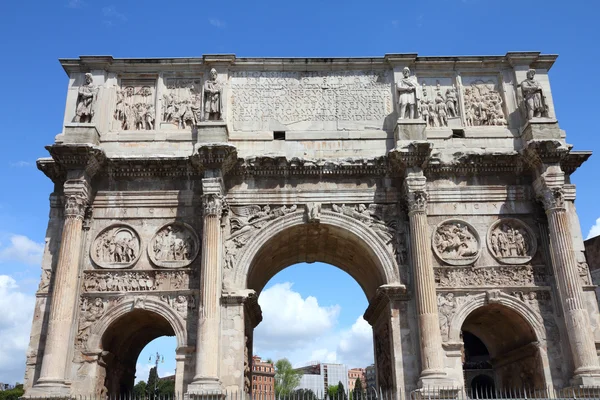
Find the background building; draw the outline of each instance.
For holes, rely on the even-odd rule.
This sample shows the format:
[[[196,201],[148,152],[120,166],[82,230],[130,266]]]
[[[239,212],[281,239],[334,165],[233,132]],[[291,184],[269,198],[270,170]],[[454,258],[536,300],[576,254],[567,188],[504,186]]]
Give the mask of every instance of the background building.
[[[347,390],[348,371],[347,366],[342,364],[322,363],[316,362],[304,367],[298,368],[295,370],[303,372],[298,389],[309,389],[318,395],[326,392],[328,387],[338,385],[341,381]]]
[[[347,388],[350,390],[354,390],[355,386],[355,383],[357,378],[361,380],[363,389],[366,388],[365,368],[353,368],[348,370],[348,383]]]
[[[260,394],[273,395],[275,394],[274,382],[275,370],[273,363],[261,360],[260,356],[253,356],[252,369],[252,392]]]
[[[372,388],[376,388],[376,371],[374,363],[365,369],[366,387],[366,388],[370,389]]]

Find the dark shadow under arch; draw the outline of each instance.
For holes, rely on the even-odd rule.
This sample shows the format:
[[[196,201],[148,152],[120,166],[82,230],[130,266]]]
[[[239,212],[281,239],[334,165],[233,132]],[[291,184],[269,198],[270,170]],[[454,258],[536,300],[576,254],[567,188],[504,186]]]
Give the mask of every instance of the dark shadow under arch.
[[[153,340],[162,336],[175,336],[175,331],[168,321],[160,315],[152,311],[141,309],[135,309],[120,317],[112,323],[104,333],[101,340],[102,350],[102,363],[105,369],[105,387],[108,395],[118,395],[132,392],[135,380],[136,364],[139,355],[145,346]]]

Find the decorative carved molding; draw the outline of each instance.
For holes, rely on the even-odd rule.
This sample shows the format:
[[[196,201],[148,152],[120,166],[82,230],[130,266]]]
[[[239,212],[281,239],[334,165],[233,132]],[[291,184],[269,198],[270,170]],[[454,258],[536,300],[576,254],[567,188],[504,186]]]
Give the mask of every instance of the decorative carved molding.
[[[535,254],[537,250],[537,241],[535,235],[529,226],[519,219],[509,218],[504,218],[493,223],[490,227],[487,234],[487,245],[490,252],[499,263],[508,264],[523,264],[529,262]]]
[[[114,224],[102,230],[97,236],[90,248],[90,255],[93,263],[102,268],[112,269],[127,268],[131,267],[138,261],[141,254],[141,241],[137,232],[130,226],[123,224]]]
[[[562,186],[560,187],[548,187],[541,190],[538,194],[538,198],[542,203],[546,211],[551,211],[557,209],[564,209],[565,203],[565,192]]]
[[[408,207],[409,213],[426,212],[427,207],[428,195],[425,190],[419,190],[417,191],[407,191],[406,196]]]
[[[157,291],[179,290],[189,288],[192,277],[192,272],[187,270],[171,271],[128,271],[116,270],[103,272],[97,271],[84,271],[83,290],[86,293],[103,292],[134,292]]]
[[[550,279],[545,266],[541,267],[535,267],[527,265],[525,266],[478,267],[480,268],[470,267],[450,267],[434,268],[435,279],[437,287],[452,287],[456,288],[465,287],[482,287],[499,286],[503,287],[520,286],[544,286],[550,284]]]
[[[448,264],[453,265],[468,265],[472,264],[479,258],[481,251],[481,244],[479,236],[475,228],[463,220],[450,219],[440,223],[436,228],[432,236],[432,248],[439,259]]]
[[[70,218],[79,219],[83,221],[87,204],[87,197],[82,194],[73,194],[65,196],[65,209],[64,214],[65,218]]]
[[[196,258],[200,249],[200,243],[197,235],[192,227],[182,222],[172,222],[160,228],[148,244],[148,255],[153,264],[160,267],[169,268],[181,268],[190,265]]]

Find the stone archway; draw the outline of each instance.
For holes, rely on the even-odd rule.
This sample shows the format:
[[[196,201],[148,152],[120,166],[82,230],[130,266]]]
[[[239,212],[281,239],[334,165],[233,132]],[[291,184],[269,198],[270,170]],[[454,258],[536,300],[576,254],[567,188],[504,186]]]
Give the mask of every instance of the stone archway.
[[[474,296],[458,310],[450,322],[449,336],[450,342],[463,342],[463,370],[466,386],[471,387],[474,379],[486,375],[493,379],[494,386],[501,389],[514,388],[545,388],[550,379],[547,356],[544,350],[546,339],[544,328],[539,316],[524,303],[506,294],[494,291],[489,293]],[[477,359],[468,359],[468,344],[462,339],[465,332],[484,344],[488,356],[485,361],[489,367],[479,370],[473,366]]]
[[[260,228],[252,231],[252,235],[241,247],[231,270],[225,270],[225,286],[235,290],[251,293],[255,300],[269,280],[280,271],[296,263],[320,261],[340,268],[354,278],[363,290],[370,304],[368,321],[373,327],[375,355],[379,385],[382,389],[392,390],[403,383],[400,335],[400,314],[397,310],[398,305],[382,292],[403,291],[395,255],[389,241],[395,235],[382,229],[381,223],[373,228],[374,221],[356,219],[337,211],[319,209],[317,218],[311,218],[311,212],[294,208],[292,212],[284,213]],[[243,333],[237,341],[244,343],[244,367],[246,375],[250,372],[248,367],[252,353],[253,331],[261,319],[246,304]],[[224,371],[222,367],[222,378],[226,387],[232,387],[236,379],[228,380],[234,370]],[[224,315],[231,315],[231,306],[226,305]],[[247,386],[248,379],[237,387]],[[224,318],[221,323],[228,323],[229,318]]]
[[[115,396],[132,393],[136,375],[136,363],[140,353],[146,345],[155,339],[164,336],[175,336],[178,349],[185,348],[186,336],[185,326],[180,317],[164,304],[152,298],[134,298],[126,300],[111,308],[91,327],[86,352],[99,354],[96,373],[97,380],[95,393],[105,393],[111,396]],[[175,387],[177,392],[183,392],[183,363],[178,362],[177,366]]]

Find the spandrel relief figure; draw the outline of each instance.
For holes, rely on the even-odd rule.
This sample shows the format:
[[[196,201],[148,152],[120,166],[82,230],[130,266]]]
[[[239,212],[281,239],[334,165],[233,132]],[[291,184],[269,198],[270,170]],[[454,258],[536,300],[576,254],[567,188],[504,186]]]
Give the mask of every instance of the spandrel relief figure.
[[[97,87],[93,83],[93,77],[91,73],[85,73],[85,84],[79,87],[76,108],[76,113],[73,122],[82,123],[91,123],[94,113],[94,108],[97,97]]]
[[[161,228],[153,238],[148,248],[148,253],[154,264],[163,267],[177,268],[187,266],[195,259],[199,249],[199,243],[196,235],[192,228],[185,224],[181,223],[174,223]]]
[[[117,97],[114,118],[118,123],[118,129],[123,130],[155,130],[156,110],[154,104],[154,92],[151,86],[144,83],[131,82],[131,84],[124,83],[125,89],[117,89]]]
[[[434,251],[439,258],[445,262],[452,265],[467,265],[471,264],[479,257],[480,251],[480,245],[477,233],[473,227],[463,221],[450,220],[442,223],[438,226],[433,235],[433,245]]]
[[[95,240],[91,248],[91,257],[95,264],[104,268],[126,268],[131,266],[138,260],[140,253],[140,240],[138,235],[132,228],[122,225],[118,225],[107,228],[100,233]]]
[[[213,68],[210,72],[210,79],[205,81],[203,88],[204,96],[204,116],[205,120],[222,120],[222,86],[217,80],[217,71]]]
[[[529,119],[541,117],[548,117],[548,109],[542,87],[538,81],[534,79],[536,72],[534,69],[529,69],[527,73],[527,79],[521,83],[521,89],[527,113],[527,118]]]
[[[497,89],[497,84],[491,80],[485,81],[477,79],[472,81],[470,85],[465,88],[464,96],[465,108],[465,121],[467,126],[505,126],[507,123],[503,107],[503,101],[501,96]]]
[[[410,75],[410,69],[406,66],[403,70],[403,78],[398,82],[396,87],[398,94],[399,119],[418,119],[419,117],[418,105],[420,104],[421,97],[421,93],[419,89],[419,85],[415,77]]]
[[[535,236],[527,226],[522,222],[516,219],[502,219],[493,224],[490,228],[488,234],[488,247],[493,256],[499,261],[504,264],[521,264],[530,261],[536,250],[536,243]]]

